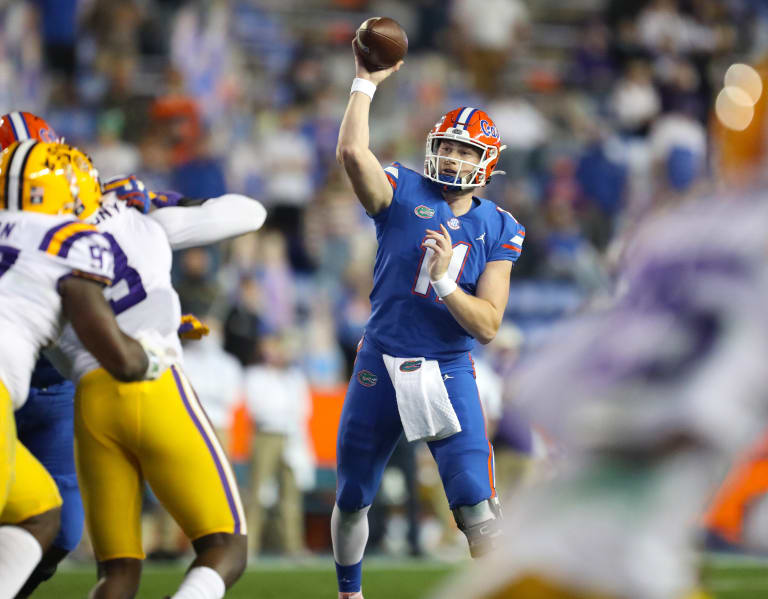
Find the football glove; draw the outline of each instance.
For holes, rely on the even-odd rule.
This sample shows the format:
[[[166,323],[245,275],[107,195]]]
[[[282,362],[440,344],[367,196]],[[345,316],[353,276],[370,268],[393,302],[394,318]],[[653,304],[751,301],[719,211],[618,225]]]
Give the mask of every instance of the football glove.
[[[208,335],[210,331],[209,327],[201,321],[193,314],[183,314],[181,318],[181,323],[178,329],[178,334],[181,339],[194,340],[199,340],[204,336]]]
[[[150,198],[150,194],[143,182],[133,175],[127,176],[120,176],[110,179],[103,184],[102,189],[103,193],[114,192],[118,199],[125,201],[128,205],[135,208],[144,214],[148,213],[151,205]]]
[[[172,206],[176,206],[183,197],[181,193],[170,191],[155,192],[149,191],[149,199],[156,208],[160,208]]]
[[[178,356],[176,351],[172,348],[167,347],[161,335],[155,331],[142,331],[135,336],[136,340],[140,343],[146,354],[148,359],[148,366],[143,378],[145,380],[154,380],[158,378],[171,366],[178,361]]]

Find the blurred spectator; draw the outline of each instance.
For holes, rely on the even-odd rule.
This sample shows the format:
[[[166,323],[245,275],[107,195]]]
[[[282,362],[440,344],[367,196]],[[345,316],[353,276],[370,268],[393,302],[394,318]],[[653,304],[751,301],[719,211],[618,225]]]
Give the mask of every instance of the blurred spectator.
[[[451,36],[451,41],[455,43],[458,51],[474,78],[474,87],[487,96],[500,82],[511,55],[515,53],[525,35],[529,17],[526,5],[519,0],[454,0],[451,14],[456,33]]]
[[[296,340],[287,332],[271,332],[263,335],[259,343],[260,361],[245,370],[246,405],[256,429],[253,440],[252,480],[248,518],[249,528],[248,543],[251,554],[257,554],[261,551],[267,499],[267,486],[276,482],[279,490],[274,502],[277,516],[273,521],[280,539],[279,548],[286,555],[299,556],[305,549],[301,490],[314,486],[314,458],[308,439],[308,422],[311,412],[311,400],[307,378],[295,363],[297,356]]]
[[[515,95],[502,93],[504,89],[500,87],[492,94],[492,98],[487,107],[487,111],[492,117],[507,148],[501,155],[501,165],[509,177],[516,179],[532,175],[534,154],[543,148],[552,135],[552,125],[542,112],[527,98],[519,94]]]
[[[79,0],[32,0],[38,9],[39,15],[42,25],[43,48],[47,66],[53,72],[65,79],[70,80],[74,77],[76,66],[76,40],[78,32],[77,20],[78,14],[77,6]]]
[[[209,137],[196,140],[195,147],[187,158],[181,159],[171,171],[171,185],[173,189],[190,198],[211,198],[223,195],[227,190],[221,161],[213,155]]]
[[[197,101],[185,92],[183,76],[178,70],[171,68],[166,71],[166,81],[167,89],[166,94],[157,98],[149,109],[153,127],[166,139],[171,148],[172,163],[176,165],[184,163],[200,155],[196,147],[203,133],[199,107]]]
[[[224,349],[236,357],[243,366],[250,364],[255,360],[254,351],[262,326],[261,310],[262,302],[262,295],[261,290],[256,280],[248,276],[243,276],[240,280],[234,302],[225,316],[224,327]]]
[[[296,299],[295,276],[290,266],[286,237],[278,230],[265,230],[259,235],[260,262],[256,267],[254,274],[259,282],[263,296],[264,308],[262,315],[266,325],[272,329],[282,329],[293,325],[296,318]]]
[[[121,136],[123,131],[125,120],[123,113],[117,110],[108,110],[100,115],[98,123],[98,138],[97,143],[89,148],[90,155],[99,170],[100,177],[104,180],[119,175],[137,173],[140,163],[140,155],[135,145],[130,144],[122,140]]]
[[[301,132],[302,112],[296,107],[287,107],[281,111],[275,122],[265,124],[265,130],[259,144],[263,153],[264,172],[269,174],[265,180],[265,193],[264,200],[270,212],[270,225],[278,227],[288,235],[294,236],[298,229],[301,210],[310,200],[313,190],[312,171],[314,164],[314,150],[309,139]]]
[[[332,387],[346,381],[346,374],[344,356],[338,343],[335,330],[331,302],[327,292],[319,289],[311,301],[310,314],[304,328],[303,352],[301,352],[302,368],[306,374],[309,382],[313,387]]]
[[[32,6],[25,3],[10,3],[0,4],[0,106],[4,106],[4,113],[17,108],[41,114],[46,103],[44,92],[44,86],[41,32],[38,27],[38,16]]]
[[[604,23],[597,21],[589,24],[579,47],[573,57],[568,78],[570,84],[583,90],[587,90],[602,96],[608,92],[616,76],[616,67],[614,59],[611,53],[610,42],[611,38],[610,32]]]
[[[211,252],[211,248],[191,248],[177,254],[180,264],[179,273],[174,282],[174,286],[180,296],[182,311],[186,313],[192,313],[198,316],[209,314],[221,292],[216,280],[212,276],[213,272]]]
[[[659,113],[661,106],[660,99],[652,80],[652,72],[649,64],[643,60],[636,59],[631,61],[627,66],[621,78],[616,82],[611,99],[611,108],[617,119],[620,129],[625,133],[642,135],[647,133],[647,128],[652,119]]]
[[[642,10],[638,18],[638,28],[640,41],[647,49],[659,52],[664,51],[675,52],[688,50],[690,46],[688,20],[680,13],[677,0],[652,0],[644,10]]]
[[[376,495],[368,513],[369,534],[366,552],[374,553],[389,546],[398,544],[398,533],[391,524],[397,516],[400,506],[404,507],[406,528],[403,532],[408,546],[407,551],[410,556],[418,557],[423,555],[421,540],[421,509],[419,500],[417,452],[424,445],[419,443],[410,443],[402,436],[395,447],[382,478],[381,492]],[[434,487],[435,495],[433,499],[442,501],[446,512],[444,521],[450,528],[452,521],[452,515],[445,499],[444,493],[439,484]]]
[[[707,152],[706,130],[700,122],[685,112],[670,112],[660,117],[653,125],[649,137],[652,158],[658,175],[653,179],[666,183],[668,187],[678,192],[687,191],[703,173]]]
[[[370,304],[369,297],[372,287],[372,278],[370,265],[362,261],[353,261],[348,267],[343,280],[343,288],[336,306],[336,313],[337,335],[347,363],[347,375],[351,374],[359,343],[363,336],[364,328],[370,314]]]

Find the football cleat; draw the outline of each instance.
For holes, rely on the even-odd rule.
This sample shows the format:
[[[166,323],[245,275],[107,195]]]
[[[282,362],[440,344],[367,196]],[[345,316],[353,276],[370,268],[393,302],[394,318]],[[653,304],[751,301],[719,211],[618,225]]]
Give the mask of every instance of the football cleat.
[[[488,183],[498,162],[500,154],[507,146],[501,145],[499,133],[491,118],[484,111],[469,107],[462,107],[451,111],[444,115],[427,135],[424,169],[424,175],[430,180],[447,185],[468,189],[482,186]],[[453,174],[440,173],[440,161],[446,158],[438,155],[439,144],[443,140],[450,140],[466,144],[476,148],[482,153],[478,163],[462,160],[456,162],[470,164],[473,168],[466,176],[460,177],[461,168]],[[502,174],[500,170],[495,174]]]
[[[53,143],[59,143],[63,141],[46,121],[39,117],[31,113],[22,111],[15,111],[0,116],[0,149],[4,149],[11,145],[13,142],[33,139],[44,142]]]

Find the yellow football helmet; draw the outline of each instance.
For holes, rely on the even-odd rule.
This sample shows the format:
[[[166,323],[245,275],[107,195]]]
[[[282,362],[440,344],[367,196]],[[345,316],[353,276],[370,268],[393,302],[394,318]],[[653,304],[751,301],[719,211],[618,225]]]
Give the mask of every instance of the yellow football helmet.
[[[78,193],[76,200],[74,212],[77,217],[83,220],[87,219],[98,211],[102,204],[102,191],[98,173],[91,160],[86,154],[77,148],[71,147],[71,159],[77,183]]]
[[[78,193],[78,183],[72,163],[71,152],[72,148],[63,144],[38,142],[34,139],[14,143],[0,153],[0,209],[12,211],[20,210],[50,214],[68,214],[74,212]]]
[[[0,154],[0,209],[33,211],[51,214],[74,214],[81,219],[86,219],[97,211],[101,205],[101,188],[97,172],[88,156],[80,150],[66,144],[41,142],[33,139],[12,144]]]

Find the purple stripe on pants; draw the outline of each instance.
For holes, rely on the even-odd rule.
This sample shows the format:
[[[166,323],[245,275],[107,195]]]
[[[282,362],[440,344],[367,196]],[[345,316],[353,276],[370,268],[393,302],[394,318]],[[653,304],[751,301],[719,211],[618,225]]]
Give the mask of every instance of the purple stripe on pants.
[[[242,534],[242,525],[236,508],[235,501],[230,488],[222,465],[214,448],[201,423],[192,409],[182,384],[178,373],[176,367],[172,366],[171,368],[176,384],[186,408],[195,425],[203,438],[212,456],[225,492],[230,509],[234,519],[234,534]]]

